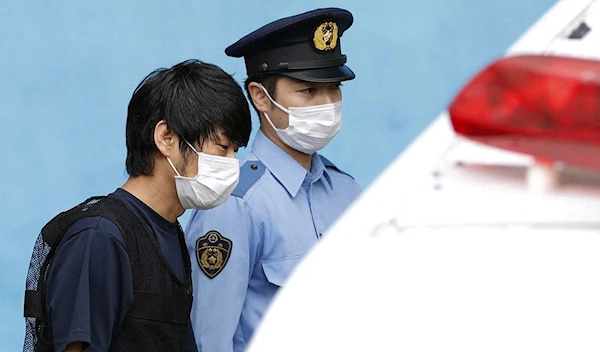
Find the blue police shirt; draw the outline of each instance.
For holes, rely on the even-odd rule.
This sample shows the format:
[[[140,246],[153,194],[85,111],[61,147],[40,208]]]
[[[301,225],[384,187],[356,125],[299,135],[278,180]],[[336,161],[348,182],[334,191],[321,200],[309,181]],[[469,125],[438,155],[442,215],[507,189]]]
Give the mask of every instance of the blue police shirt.
[[[133,291],[130,264],[122,234],[112,222],[102,217],[89,217],[74,223],[66,232],[58,247],[49,275],[46,302],[46,316],[49,317],[47,336],[53,336],[55,351],[63,351],[69,343],[80,341],[88,346],[83,351],[107,351],[133,301]],[[125,202],[144,219],[154,232],[158,243],[174,272],[182,281],[185,277],[185,269],[178,238],[177,223],[171,223],[135,197],[122,189],[117,189],[112,195]],[[184,351],[197,351],[191,327],[185,343]]]
[[[311,172],[307,172],[303,167],[259,131],[252,146],[252,152],[243,157],[239,184],[231,197],[221,206],[205,211],[193,211],[186,230],[186,241],[191,258],[194,289],[194,302],[192,312],[192,322],[198,350],[215,352],[244,350],[263,314],[277,291],[284,283],[292,270],[328,228],[360,194],[360,187],[351,177],[340,171],[328,161],[315,153],[312,159]]]

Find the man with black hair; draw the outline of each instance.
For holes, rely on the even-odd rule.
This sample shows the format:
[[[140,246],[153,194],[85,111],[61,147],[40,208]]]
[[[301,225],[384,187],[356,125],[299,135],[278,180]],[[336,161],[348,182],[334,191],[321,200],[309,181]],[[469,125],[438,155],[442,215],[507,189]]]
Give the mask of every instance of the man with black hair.
[[[126,127],[126,167],[129,177],[125,184],[107,196],[93,197],[52,219],[42,230],[35,245],[27,278],[25,298],[26,333],[24,351],[197,351],[189,316],[192,303],[191,267],[182,230],[177,219],[187,209],[209,209],[224,203],[238,183],[239,164],[235,154],[238,148],[247,145],[251,130],[250,111],[242,90],[233,78],[217,66],[189,59],[168,69],[158,69],[146,77],[135,90],[128,107]]]
[[[346,65],[346,56],[341,53],[340,37],[353,23],[352,13],[342,9],[326,7],[275,21],[247,35],[226,49],[228,56],[244,57],[248,76],[245,84],[248,95],[260,118],[261,127],[253,143],[251,152],[244,157],[239,184],[225,204],[207,211],[193,211],[186,233],[186,239],[192,262],[195,297],[192,313],[192,322],[199,350],[215,352],[241,352],[246,348],[272,299],[297,265],[335,221],[360,194],[361,189],[354,179],[318,153],[338,134],[342,123],[342,101],[341,82],[354,79],[354,74]]]

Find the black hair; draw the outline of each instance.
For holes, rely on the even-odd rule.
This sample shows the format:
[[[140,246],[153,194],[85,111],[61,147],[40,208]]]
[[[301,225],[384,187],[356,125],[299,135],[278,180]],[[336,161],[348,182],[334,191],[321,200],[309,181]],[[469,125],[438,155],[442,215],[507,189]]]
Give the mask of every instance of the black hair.
[[[264,75],[249,77],[245,80],[244,84],[244,88],[248,97],[248,99],[257,113],[260,118],[260,113],[254,104],[251,97],[248,87],[251,82],[256,82],[263,85],[269,94],[276,102],[277,100],[276,96],[277,92],[276,88],[278,80],[283,76],[275,74],[270,74],[268,75]]]
[[[144,78],[136,88],[128,106],[126,129],[126,144],[127,148],[126,169],[130,176],[152,175],[154,167],[154,158],[158,152],[154,139],[155,126],[163,119],[169,130],[179,136],[181,149],[185,157],[189,149],[185,140],[192,144],[196,142],[202,143],[208,139],[216,138],[219,130],[237,146],[247,146],[252,127],[249,107],[239,84],[228,74],[218,66],[197,60],[187,60],[168,69],[164,68],[157,69]]]

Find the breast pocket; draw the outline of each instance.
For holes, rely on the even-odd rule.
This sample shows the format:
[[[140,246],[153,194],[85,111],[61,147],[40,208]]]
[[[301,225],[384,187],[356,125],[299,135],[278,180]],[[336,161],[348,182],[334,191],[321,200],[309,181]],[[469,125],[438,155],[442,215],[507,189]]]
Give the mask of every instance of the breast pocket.
[[[285,283],[303,257],[304,256],[295,256],[291,257],[276,259],[270,259],[262,261],[262,267],[267,280],[267,281],[276,286],[283,287]]]

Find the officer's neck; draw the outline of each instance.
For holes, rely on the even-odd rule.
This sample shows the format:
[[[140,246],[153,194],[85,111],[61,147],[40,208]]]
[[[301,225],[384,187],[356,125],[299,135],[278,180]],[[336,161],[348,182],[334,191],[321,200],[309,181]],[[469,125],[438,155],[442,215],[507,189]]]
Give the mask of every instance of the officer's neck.
[[[265,125],[261,125],[261,129],[264,134],[268,138],[281,149],[289,155],[296,161],[304,168],[309,172],[310,172],[312,165],[312,155],[306,154],[296,150],[290,147],[281,141],[275,132],[272,128],[266,128]]]
[[[169,222],[174,223],[185,211],[178,199],[173,177],[170,179],[159,176],[160,172],[154,172],[153,176],[140,176],[130,177],[121,188],[130,193],[144,203]]]

